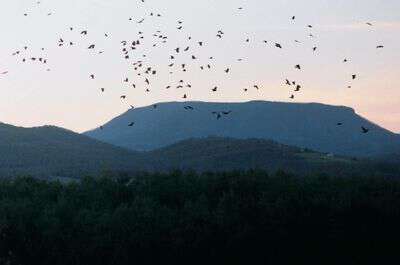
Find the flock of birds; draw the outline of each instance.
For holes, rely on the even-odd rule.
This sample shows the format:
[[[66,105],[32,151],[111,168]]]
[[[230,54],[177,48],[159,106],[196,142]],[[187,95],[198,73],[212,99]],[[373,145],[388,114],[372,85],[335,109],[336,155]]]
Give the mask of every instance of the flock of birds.
[[[144,86],[146,92],[151,92],[152,82],[158,73],[157,66],[151,65],[146,60],[147,55],[144,53],[138,55],[147,35],[143,31],[139,31],[133,40],[120,40],[120,55],[122,59],[128,61],[135,72],[136,78],[127,75],[122,81],[123,85],[129,84],[131,87],[135,88]],[[187,36],[187,44],[181,47],[177,47],[170,51],[169,58],[167,64],[170,76],[175,74],[173,73],[190,71],[193,66],[197,67],[202,71],[208,71],[214,68],[222,74],[229,75],[231,71],[230,67],[218,70],[214,62],[214,56],[209,56],[206,63],[197,63],[198,59],[196,51],[206,45],[206,40],[195,40],[191,36]],[[14,51],[11,56],[22,57],[21,60],[24,64],[29,61],[45,65],[48,63],[48,58],[37,56],[27,56],[29,47],[25,45],[22,49]],[[163,31],[158,30],[150,34],[153,43],[152,48],[166,44],[169,38]],[[292,88],[293,93],[290,93],[289,98],[294,100],[296,91],[298,93],[302,90],[302,85],[295,80],[284,79],[284,84]],[[193,88],[191,82],[181,79],[174,85],[170,84],[166,85],[165,89]],[[162,14],[152,12],[145,17],[137,20],[131,17],[127,18],[127,22],[131,23],[142,24],[150,17],[156,18],[162,16]],[[76,45],[75,41],[69,40],[59,37],[57,43],[60,48],[66,46],[72,46]],[[86,38],[91,32],[87,29],[82,29],[78,30],[71,26],[68,31],[73,32],[77,32],[82,38]],[[263,39],[263,43],[277,49],[284,49],[284,44]],[[229,110],[225,111],[215,111],[211,113],[217,120],[227,115],[231,115],[232,111]],[[87,50],[101,54],[106,51],[98,49],[95,42],[87,46]],[[178,20],[175,25],[176,31],[182,31],[185,26],[184,21]],[[220,39],[224,38],[225,32],[220,29],[215,31],[215,38]],[[217,85],[210,88],[210,92],[214,93],[218,91],[219,87]],[[257,90],[263,89],[261,84],[255,84],[251,87]],[[92,80],[96,79],[96,73],[89,73],[88,78]],[[195,110],[193,106],[188,105],[183,107],[187,111]],[[302,65],[298,64],[293,66],[297,71],[302,71]],[[361,126],[361,133],[368,133],[370,129]],[[119,97],[123,101],[128,98],[128,95],[124,94]],[[100,87],[98,92],[103,93],[107,90],[104,87]],[[351,80],[357,79],[357,74],[351,74]],[[306,25],[307,30],[312,30],[314,25]],[[294,23],[296,20],[296,15],[289,18]],[[313,46],[311,51],[316,52],[319,47]],[[373,23],[367,22],[365,26],[373,27]],[[377,45],[376,49],[383,49],[384,45]],[[350,59],[344,58],[342,63],[348,63]],[[186,92],[181,98],[186,99],[189,97]],[[109,38],[110,33],[104,33],[104,38]],[[0,75],[6,75],[9,71],[2,71]],[[127,125],[131,128],[136,123],[132,122]],[[251,39],[247,38],[243,41],[249,43]],[[338,122],[336,126],[342,126],[343,122]],[[242,91],[247,92],[250,88],[244,88]],[[25,18],[29,16],[29,13],[24,13]],[[152,108],[156,109],[158,105],[154,104]],[[237,7],[240,12],[244,7]],[[311,32],[308,37],[315,37]],[[54,15],[50,11],[47,16]],[[41,1],[37,1],[36,4],[40,5]],[[243,57],[236,60],[242,61]],[[50,67],[45,69],[50,72]],[[143,4],[146,0],[140,0]],[[135,108],[131,104],[129,108]],[[41,48],[43,52],[46,48]],[[186,58],[182,61],[182,57]]]

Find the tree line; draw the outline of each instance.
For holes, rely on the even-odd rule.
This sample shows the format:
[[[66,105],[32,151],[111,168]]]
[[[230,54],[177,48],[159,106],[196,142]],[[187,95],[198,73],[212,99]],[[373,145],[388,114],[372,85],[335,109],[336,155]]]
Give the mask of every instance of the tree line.
[[[18,265],[33,264],[53,265],[58,264],[165,264],[283,264],[378,264],[400,256],[397,249],[400,242],[400,182],[394,179],[359,177],[338,178],[323,175],[300,177],[280,171],[272,175],[262,171],[201,173],[175,171],[167,174],[140,174],[132,176],[110,176],[89,177],[67,183],[29,178],[4,179],[0,181],[0,264]]]

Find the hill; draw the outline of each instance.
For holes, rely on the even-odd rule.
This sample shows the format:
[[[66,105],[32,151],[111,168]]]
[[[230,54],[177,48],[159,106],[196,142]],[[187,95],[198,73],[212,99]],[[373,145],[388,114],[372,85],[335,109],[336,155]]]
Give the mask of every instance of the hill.
[[[67,130],[51,126],[47,126],[34,128],[23,128],[5,124],[0,124],[0,167],[0,176],[14,176],[24,174],[36,176],[74,176],[78,177],[88,174],[98,173],[102,170],[129,171],[136,170],[140,162],[140,157],[133,152],[116,147]]]
[[[209,137],[200,139],[188,139],[166,147],[152,151],[146,153],[147,159],[153,166],[153,170],[160,171],[168,171],[176,169],[187,170],[194,170],[198,172],[211,171],[211,172],[241,170],[259,169],[274,172],[281,170],[299,175],[314,174],[324,173],[339,176],[346,176],[354,174],[361,174],[368,172],[369,176],[376,176],[374,175],[393,177],[400,174],[400,167],[380,160],[361,159],[357,159],[316,152],[306,149],[281,144],[271,141],[259,139],[239,139],[216,137]]]
[[[314,103],[306,104],[257,101],[242,103],[175,102],[157,104],[156,109],[152,106],[130,110],[105,124],[102,130],[98,128],[84,134],[101,141],[133,150],[152,150],[170,145],[182,140],[212,136],[228,137],[242,139],[254,138],[272,140],[288,145],[311,149],[316,151],[341,155],[363,157],[371,157],[389,154],[400,150],[400,136],[376,125],[356,114],[354,110],[347,107],[326,105]],[[369,133],[362,133],[361,126],[369,129]],[[132,122],[136,123],[132,127],[126,126]],[[194,108],[185,110],[185,105]],[[225,115],[221,112],[230,112]]]

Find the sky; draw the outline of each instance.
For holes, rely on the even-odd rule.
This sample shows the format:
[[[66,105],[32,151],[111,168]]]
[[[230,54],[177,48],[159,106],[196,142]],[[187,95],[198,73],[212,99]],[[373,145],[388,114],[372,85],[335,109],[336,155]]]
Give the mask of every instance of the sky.
[[[315,102],[352,107],[362,116],[394,132],[400,132],[400,1],[396,0],[246,0],[168,0],[146,0],[144,4],[139,0],[41,0],[39,4],[34,0],[5,0],[0,11],[0,72],[9,71],[0,76],[0,121],[19,126],[30,127],[50,124],[81,132],[97,127],[130,108],[144,106],[163,101],[182,101],[185,93],[190,100],[236,102],[254,100],[297,102]],[[139,59],[157,71],[157,75],[151,77],[150,87],[144,83],[144,76],[137,76],[131,64]],[[123,59],[121,41],[132,41],[137,39],[140,30],[145,36],[138,50],[131,52],[130,60]],[[175,68],[168,67],[174,48],[190,46],[190,51],[177,55]],[[293,92],[293,88],[285,85],[285,78],[297,81],[302,87],[300,92]],[[22,58],[45,57],[48,64],[33,62],[22,63]],[[164,44],[152,36],[158,29],[169,40]],[[180,79],[191,84],[191,88],[175,88]],[[73,41],[75,45],[58,47],[60,37],[66,42]],[[212,70],[200,71],[200,65],[212,64]],[[187,63],[187,72],[182,72],[178,66]],[[224,32],[222,40],[216,37],[218,29]],[[177,30],[178,21],[183,21],[183,30]],[[88,36],[79,35],[82,30],[88,30]],[[86,48],[91,44],[96,44],[94,51]],[[294,68],[297,63],[303,67],[301,71]],[[197,41],[203,41],[205,46],[199,47]],[[351,74],[357,74],[357,79],[352,81]],[[149,17],[152,12],[162,17]],[[279,42],[284,48],[273,47]],[[19,55],[11,56],[16,51],[22,51]],[[384,49],[375,49],[379,45],[384,45]],[[218,92],[210,91],[218,85]],[[128,76],[130,83],[122,82]],[[230,67],[229,75],[223,71]],[[144,18],[143,24],[135,23]],[[195,55],[197,59],[192,61],[191,55]],[[124,101],[120,95],[128,95]],[[345,57],[349,63],[342,63]],[[96,75],[91,81],[90,74]],[[260,90],[253,88],[256,83]],[[99,88],[105,88],[104,94]],[[314,46],[319,48],[312,52]]]

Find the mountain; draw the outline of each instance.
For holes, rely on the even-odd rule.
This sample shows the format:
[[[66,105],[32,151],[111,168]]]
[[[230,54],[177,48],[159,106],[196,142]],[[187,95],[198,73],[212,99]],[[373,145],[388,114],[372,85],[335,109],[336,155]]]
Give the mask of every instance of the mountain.
[[[161,103],[155,108],[151,106],[130,110],[104,125],[102,130],[98,128],[85,133],[89,137],[108,143],[133,150],[152,150],[170,145],[186,139],[195,138],[203,138],[209,136],[217,136],[241,139],[255,138],[262,139],[269,139],[283,144],[307,148],[321,152],[350,156],[365,157],[382,156],[400,151],[400,136],[377,125],[356,114],[354,110],[348,107],[326,105],[314,103],[305,104],[299,103],[286,103],[259,101],[252,101],[244,103],[177,102]],[[221,113],[221,118],[217,120],[217,115],[211,112],[231,111],[226,115]],[[362,126],[369,129],[369,133],[362,133]],[[183,108],[190,105],[194,110]],[[131,127],[126,126],[132,122],[136,123]]]
[[[72,177],[98,173],[103,170],[128,171],[137,170],[138,166],[143,164],[140,158],[136,153],[119,148],[64,129],[48,126],[33,128],[23,128],[5,124],[0,124],[0,176],[30,175],[47,177],[52,176]]]

